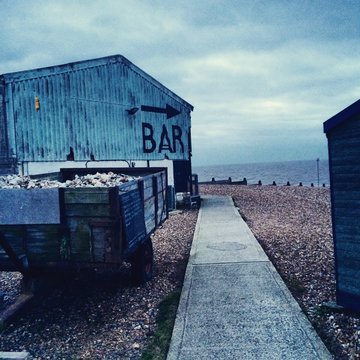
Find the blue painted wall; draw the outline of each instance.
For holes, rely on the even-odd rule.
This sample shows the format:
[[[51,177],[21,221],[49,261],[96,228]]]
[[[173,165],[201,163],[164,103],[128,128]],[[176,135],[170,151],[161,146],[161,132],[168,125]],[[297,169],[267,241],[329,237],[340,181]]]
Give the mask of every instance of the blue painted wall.
[[[190,115],[193,107],[119,54],[103,58],[3,75],[2,80],[3,92],[0,84],[0,101],[3,93],[5,106],[0,107],[0,130],[7,135],[0,137],[0,158],[15,156],[17,162],[62,161],[71,159],[85,161],[93,157],[97,160],[160,160],[166,158],[174,160],[189,160],[190,144],[189,134],[191,123]],[[143,105],[165,109],[168,105],[181,113],[168,119],[165,113],[141,111]],[[139,108],[133,116],[126,111],[132,108]]]

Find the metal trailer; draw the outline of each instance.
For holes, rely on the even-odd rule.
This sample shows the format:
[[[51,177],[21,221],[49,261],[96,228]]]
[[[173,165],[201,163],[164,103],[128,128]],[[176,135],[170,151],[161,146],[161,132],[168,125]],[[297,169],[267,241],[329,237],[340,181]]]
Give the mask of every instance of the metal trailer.
[[[119,186],[107,187],[20,189],[0,189],[0,271],[20,271],[25,277],[30,278],[52,273],[65,273],[70,271],[86,269],[110,269],[117,268],[125,261],[131,263],[134,279],[139,283],[149,280],[153,275],[153,249],[150,235],[168,216],[166,200],[167,182],[167,170],[163,168],[78,168],[74,169],[61,169],[59,173],[48,175],[61,181],[73,179],[75,175],[95,174],[97,172],[111,172],[137,176],[135,180],[124,183]]]

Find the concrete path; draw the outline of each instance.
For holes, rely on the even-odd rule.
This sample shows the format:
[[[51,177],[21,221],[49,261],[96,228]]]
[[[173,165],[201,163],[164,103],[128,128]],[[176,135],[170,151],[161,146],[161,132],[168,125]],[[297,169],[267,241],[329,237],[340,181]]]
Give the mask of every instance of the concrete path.
[[[167,360],[254,359],[284,359],[288,360],[333,359],[330,355],[253,235],[238,213],[230,197],[212,196],[204,196],[199,215],[175,324]]]

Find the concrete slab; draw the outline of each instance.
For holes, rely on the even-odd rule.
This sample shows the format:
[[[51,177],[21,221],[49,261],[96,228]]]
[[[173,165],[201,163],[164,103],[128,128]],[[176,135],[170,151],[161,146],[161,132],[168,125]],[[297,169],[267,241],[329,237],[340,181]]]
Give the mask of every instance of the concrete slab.
[[[20,360],[25,360],[29,358],[29,353],[24,351],[20,352],[4,352],[0,351],[0,359],[5,360],[15,360],[13,359]]]
[[[230,197],[204,197],[199,215],[177,315],[167,360],[218,359],[331,359],[331,356],[287,288],[249,229],[236,210]]]
[[[197,240],[193,245],[193,249],[191,261],[195,264],[220,263],[228,263],[242,261],[268,261],[268,258],[246,224],[241,218],[238,212],[233,205],[231,197],[220,197],[212,199],[211,206],[203,206],[199,216],[197,236]],[[208,204],[204,198],[205,204]]]

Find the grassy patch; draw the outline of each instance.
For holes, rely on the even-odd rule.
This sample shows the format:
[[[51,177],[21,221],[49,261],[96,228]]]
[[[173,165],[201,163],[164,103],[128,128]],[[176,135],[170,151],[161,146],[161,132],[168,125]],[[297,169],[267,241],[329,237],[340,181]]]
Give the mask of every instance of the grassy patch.
[[[300,280],[295,277],[286,277],[285,280],[285,282],[289,289],[292,293],[300,296],[301,295],[307,290]]]
[[[180,299],[181,290],[179,289],[169,294],[161,303],[159,307],[159,312],[157,320],[157,328],[154,334],[152,341],[142,353],[141,360],[165,360],[166,358],[170,343],[173,328],[174,324],[179,301]]]

